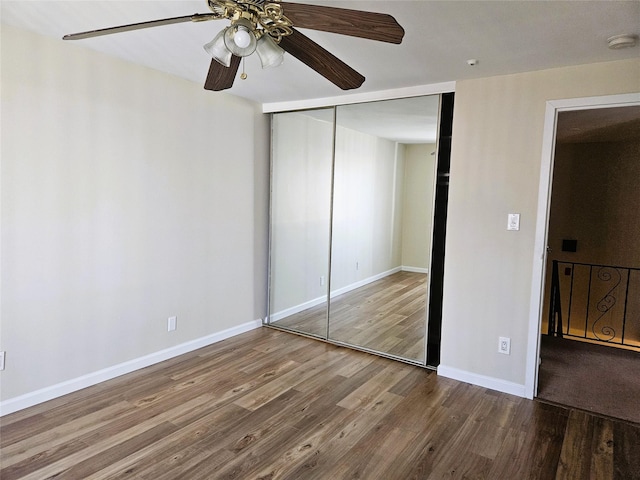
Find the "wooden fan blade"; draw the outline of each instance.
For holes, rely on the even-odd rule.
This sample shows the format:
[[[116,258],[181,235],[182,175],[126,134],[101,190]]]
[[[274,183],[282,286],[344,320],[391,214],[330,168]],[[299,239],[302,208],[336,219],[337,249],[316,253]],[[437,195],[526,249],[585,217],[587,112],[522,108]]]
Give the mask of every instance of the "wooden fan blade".
[[[304,28],[358,37],[391,43],[401,44],[405,31],[391,15],[371,12],[316,5],[282,2],[278,2],[282,7],[284,15],[292,22],[295,27]]]
[[[83,39],[117,33],[142,29],[172,24],[190,22],[197,22],[224,18],[220,15],[213,13],[209,14],[197,14],[185,16],[168,18],[132,24],[106,28],[67,35],[63,36],[63,40],[74,40]]]
[[[219,91],[231,88],[234,82],[236,74],[240,64],[241,57],[233,55],[231,61],[230,66],[226,67],[218,62],[214,59],[212,59],[207,77],[205,82],[204,87],[207,90]]]
[[[345,90],[357,88],[361,86],[366,78],[319,45],[298,31],[293,28],[293,34],[281,38],[280,47],[317,72],[342,89]]]

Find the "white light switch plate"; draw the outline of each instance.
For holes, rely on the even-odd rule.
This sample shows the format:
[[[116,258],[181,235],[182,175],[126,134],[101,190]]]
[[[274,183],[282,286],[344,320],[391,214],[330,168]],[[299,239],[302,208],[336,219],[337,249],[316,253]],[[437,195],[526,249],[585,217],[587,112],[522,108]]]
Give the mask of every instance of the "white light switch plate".
[[[511,213],[509,214],[508,215],[508,221],[507,230],[512,231],[518,231],[520,228],[520,214],[518,213]]]

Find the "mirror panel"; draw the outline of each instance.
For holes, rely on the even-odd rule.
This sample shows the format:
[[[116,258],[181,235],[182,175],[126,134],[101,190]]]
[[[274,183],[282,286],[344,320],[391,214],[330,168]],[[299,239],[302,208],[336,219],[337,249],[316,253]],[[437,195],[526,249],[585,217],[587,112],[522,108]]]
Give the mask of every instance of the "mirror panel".
[[[269,324],[326,339],[327,331],[327,296],[329,280],[331,181],[333,154],[333,108],[299,112],[277,113],[272,116],[271,224],[270,233],[270,261]]]
[[[436,138],[438,121],[439,95],[341,106],[336,107],[336,122],[331,266],[329,339],[423,364],[425,359],[428,275],[430,265],[434,193],[436,174]]]

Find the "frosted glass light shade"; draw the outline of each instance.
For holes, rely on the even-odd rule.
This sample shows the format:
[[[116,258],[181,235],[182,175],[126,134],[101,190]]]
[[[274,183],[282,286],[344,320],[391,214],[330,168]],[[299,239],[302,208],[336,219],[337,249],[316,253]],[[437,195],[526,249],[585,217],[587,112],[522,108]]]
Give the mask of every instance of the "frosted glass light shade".
[[[232,56],[232,52],[225,46],[224,37],[226,30],[232,27],[228,27],[220,31],[212,41],[204,45],[203,47],[208,54],[214,59],[226,67],[230,66]]]
[[[241,19],[226,29],[224,35],[224,43],[227,49],[233,54],[237,56],[244,57],[252,54],[256,50],[257,42],[255,35],[252,30],[250,24],[246,25]]]
[[[276,67],[283,63],[284,57],[284,51],[268,34],[264,34],[258,41],[256,50],[261,62],[262,68],[272,67]]]

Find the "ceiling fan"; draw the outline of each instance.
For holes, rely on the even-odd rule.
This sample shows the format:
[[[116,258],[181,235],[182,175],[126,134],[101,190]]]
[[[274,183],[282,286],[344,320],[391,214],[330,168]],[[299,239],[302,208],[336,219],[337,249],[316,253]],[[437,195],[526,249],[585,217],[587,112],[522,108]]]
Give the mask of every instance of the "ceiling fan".
[[[365,77],[312,40],[301,33],[295,27],[323,31],[396,44],[400,44],[404,35],[404,30],[392,15],[325,6],[267,0],[206,0],[211,13],[196,14],[131,24],[66,35],[63,40],[75,40],[177,23],[227,19],[232,23],[218,33],[212,41],[204,45],[204,49],[213,57],[204,85],[204,89],[218,91],[230,88],[234,82],[241,59],[256,52],[260,59],[263,68],[281,65],[285,51],[298,59],[343,90],[358,88],[364,83]]]

